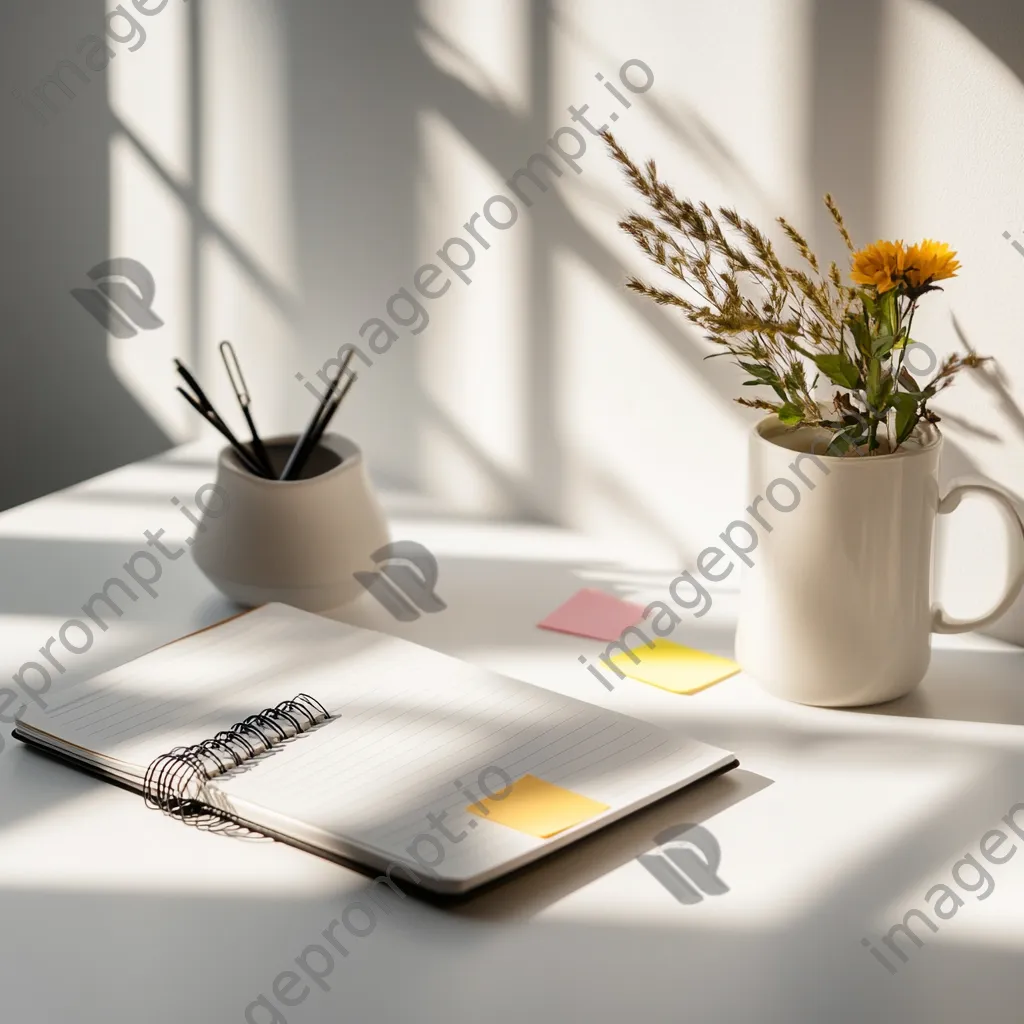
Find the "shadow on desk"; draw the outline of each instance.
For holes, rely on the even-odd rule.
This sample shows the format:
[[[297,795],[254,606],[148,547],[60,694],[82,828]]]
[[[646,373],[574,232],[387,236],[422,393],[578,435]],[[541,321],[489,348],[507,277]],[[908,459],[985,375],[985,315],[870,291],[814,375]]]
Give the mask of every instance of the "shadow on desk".
[[[672,795],[620,822],[535,863],[478,895],[447,907],[448,911],[458,917],[492,921],[527,920],[570,894],[655,848],[654,837],[668,827],[683,824],[699,824],[772,784],[772,780],[742,769],[735,769]]]
[[[929,672],[920,686],[905,697],[878,706],[853,710],[873,714],[903,717],[1013,725],[1024,725],[1024,650],[964,650],[938,649],[933,651]]]

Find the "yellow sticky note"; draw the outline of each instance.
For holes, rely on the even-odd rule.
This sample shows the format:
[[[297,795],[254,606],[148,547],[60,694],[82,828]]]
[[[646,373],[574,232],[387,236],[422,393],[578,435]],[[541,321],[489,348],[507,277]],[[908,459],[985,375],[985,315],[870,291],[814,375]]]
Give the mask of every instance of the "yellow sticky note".
[[[534,776],[527,773],[495,797],[484,798],[480,803],[467,806],[467,811],[482,818],[540,838],[548,838],[609,810],[609,806]]]
[[[739,673],[742,667],[729,659],[677,644],[663,638],[655,638],[653,647],[642,645],[632,650],[632,654],[640,660],[637,664],[627,652],[613,656],[611,660],[629,677],[675,693],[691,694]]]

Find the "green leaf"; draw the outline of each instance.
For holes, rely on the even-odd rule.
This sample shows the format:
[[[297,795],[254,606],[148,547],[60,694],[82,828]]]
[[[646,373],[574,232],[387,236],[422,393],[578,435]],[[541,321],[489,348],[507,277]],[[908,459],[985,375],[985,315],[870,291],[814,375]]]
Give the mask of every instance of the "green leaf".
[[[921,389],[919,384],[909,371],[906,366],[901,366],[899,374],[898,381],[904,387],[906,391],[916,394],[920,393]]]
[[[839,354],[830,354],[815,356],[814,361],[819,370],[823,373],[834,383],[848,389],[854,389],[858,387],[860,379],[860,373],[858,368],[845,353]]]
[[[778,411],[777,415],[783,424],[789,426],[795,426],[799,424],[803,421],[803,412],[799,407],[792,403],[786,402]]]
[[[892,289],[878,298],[878,320],[884,331],[891,335],[896,335],[896,301],[897,289]]]
[[[858,317],[850,317],[847,321],[847,325],[852,333],[857,349],[863,354],[868,355],[871,353],[872,343],[870,327],[867,321]]]
[[[814,353],[800,345],[794,338],[786,337],[782,340],[784,340],[788,348],[799,353],[801,355],[808,359],[814,359],[815,357]]]
[[[892,402],[896,409],[896,428],[897,444],[902,444],[910,435],[920,419],[919,402],[913,395],[905,393],[898,393],[893,396]]]
[[[754,379],[743,382],[743,386],[770,386],[778,397],[785,403],[789,398],[775,370],[771,367],[753,363],[738,361],[738,365],[752,375]]]
[[[777,382],[778,377],[775,371],[769,367],[757,364],[740,362],[740,367],[747,371],[754,378],[763,383],[772,383]]]
[[[877,358],[883,358],[891,352],[894,347],[895,340],[891,333],[880,333],[873,338],[871,344],[871,354]]]

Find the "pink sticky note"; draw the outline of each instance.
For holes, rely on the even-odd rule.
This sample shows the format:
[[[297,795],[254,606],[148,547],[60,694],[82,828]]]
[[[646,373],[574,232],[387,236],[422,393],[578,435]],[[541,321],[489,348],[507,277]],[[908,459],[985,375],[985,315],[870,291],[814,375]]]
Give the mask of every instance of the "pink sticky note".
[[[618,639],[624,630],[636,625],[643,619],[643,606],[621,600],[600,590],[587,588],[580,590],[538,624],[542,628],[599,640],[610,641]]]

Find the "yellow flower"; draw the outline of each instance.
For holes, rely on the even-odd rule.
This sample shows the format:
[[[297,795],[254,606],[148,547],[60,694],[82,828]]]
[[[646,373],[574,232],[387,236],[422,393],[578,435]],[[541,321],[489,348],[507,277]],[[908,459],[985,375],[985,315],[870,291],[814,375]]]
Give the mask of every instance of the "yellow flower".
[[[908,248],[907,259],[906,280],[913,289],[922,288],[935,281],[946,279],[955,276],[961,265],[955,258],[957,254],[947,244],[926,239]]]
[[[926,239],[908,247],[901,241],[892,242],[880,240],[854,254],[852,258],[851,278],[855,283],[874,287],[879,295],[896,287],[903,286],[915,292],[937,281],[955,276],[960,267],[956,254],[947,244]]]
[[[866,247],[853,255],[851,275],[853,281],[859,284],[875,287],[878,294],[882,294],[897,286],[903,280],[906,269],[908,252],[902,241],[892,242],[881,240]]]

